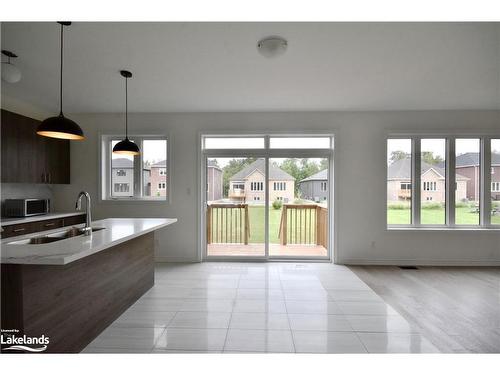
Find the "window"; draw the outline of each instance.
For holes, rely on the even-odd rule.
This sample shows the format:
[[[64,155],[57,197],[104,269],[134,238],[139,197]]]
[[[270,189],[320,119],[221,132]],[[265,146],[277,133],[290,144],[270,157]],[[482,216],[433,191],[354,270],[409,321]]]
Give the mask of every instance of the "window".
[[[263,191],[263,182],[251,182],[251,191]]]
[[[420,167],[421,171],[420,176],[421,181],[420,200],[420,224],[427,225],[446,225],[446,145],[447,142],[445,138],[424,138],[420,140]]]
[[[480,225],[480,209],[481,165],[480,138],[461,138],[455,140],[455,152],[456,156],[455,177],[456,188],[455,201],[455,224],[460,225]]]
[[[491,195],[491,212],[490,221],[492,225],[500,225],[500,139],[492,139],[491,142]]]
[[[286,183],[284,182],[274,182],[274,191],[285,191],[286,189]]]
[[[387,221],[388,225],[408,225],[412,223],[412,173],[412,139],[399,139],[393,138],[387,140]]]
[[[144,199],[165,200],[167,195],[167,142],[166,138],[156,137],[130,137],[130,140],[138,144],[142,154],[137,156],[119,155],[112,153],[112,149],[115,144],[121,140],[121,137],[107,136],[102,136],[101,170],[102,178],[102,199],[118,199],[131,200]]]
[[[433,181],[424,181],[423,184],[423,190],[426,191],[437,191],[437,182]]]
[[[255,201],[260,201],[260,197],[258,196],[254,196],[253,199]]]
[[[330,137],[293,137],[290,136],[286,137],[270,137],[270,148],[273,149],[327,149],[331,147],[330,145],[331,139]]]
[[[207,137],[209,136],[203,138],[204,142],[204,148],[207,149],[263,149],[265,144],[264,137]]]
[[[320,188],[322,192],[328,191],[327,190],[327,182],[325,181],[326,182],[321,182],[320,184]]]
[[[114,186],[114,190],[116,193],[120,193],[129,192],[130,188],[130,184],[126,183],[115,183]]]
[[[471,227],[500,225],[500,139],[474,137],[466,138],[459,137],[431,138],[414,136],[407,138],[388,138],[387,143],[387,222],[389,227],[400,225],[407,226],[423,226],[427,225]],[[412,193],[412,188],[419,187],[419,190]],[[415,173],[419,167],[419,174]]]

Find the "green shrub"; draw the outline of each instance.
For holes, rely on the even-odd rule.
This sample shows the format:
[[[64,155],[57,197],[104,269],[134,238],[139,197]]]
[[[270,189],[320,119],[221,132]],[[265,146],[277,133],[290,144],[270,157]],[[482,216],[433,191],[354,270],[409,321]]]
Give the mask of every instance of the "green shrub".
[[[444,208],[444,205],[440,203],[422,203],[421,208],[423,209],[434,210],[438,210]]]
[[[400,203],[391,203],[393,204],[388,204],[388,209],[397,210],[404,210],[409,208],[409,206],[408,204]]]
[[[282,201],[279,200],[275,200],[272,204],[273,208],[276,210],[277,210],[281,209],[282,205]]]
[[[466,208],[470,206],[470,204],[466,201],[465,201],[461,200],[463,201],[458,201],[455,203],[455,207],[458,208]]]

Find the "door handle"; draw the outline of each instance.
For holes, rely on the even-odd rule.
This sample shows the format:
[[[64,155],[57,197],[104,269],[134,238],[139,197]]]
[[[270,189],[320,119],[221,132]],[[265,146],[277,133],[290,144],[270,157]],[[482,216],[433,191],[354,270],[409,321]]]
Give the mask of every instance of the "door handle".
[[[53,221],[52,223],[47,223],[43,225],[46,227],[48,227],[56,225],[55,224]]]
[[[21,232],[26,230],[26,228],[17,228],[12,230],[14,231],[12,232]]]

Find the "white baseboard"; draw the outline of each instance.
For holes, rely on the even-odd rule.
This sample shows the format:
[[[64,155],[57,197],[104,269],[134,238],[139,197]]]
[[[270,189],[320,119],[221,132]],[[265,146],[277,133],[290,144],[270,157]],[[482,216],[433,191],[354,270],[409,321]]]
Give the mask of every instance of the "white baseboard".
[[[345,265],[366,265],[409,266],[407,265],[416,266],[488,266],[493,267],[500,266],[500,260],[433,260],[411,259],[386,259],[382,260],[354,259],[345,259],[343,260],[337,260],[336,264]]]
[[[191,258],[179,257],[174,257],[166,256],[168,257],[162,256],[155,256],[155,263],[166,263],[164,262],[172,263],[198,263],[198,261]]]

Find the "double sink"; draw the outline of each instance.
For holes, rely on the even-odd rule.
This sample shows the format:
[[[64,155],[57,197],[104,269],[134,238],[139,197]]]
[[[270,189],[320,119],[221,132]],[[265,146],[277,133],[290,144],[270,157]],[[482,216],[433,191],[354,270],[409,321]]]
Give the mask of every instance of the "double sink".
[[[15,241],[7,243],[9,245],[16,245],[39,244],[43,244],[50,243],[83,235],[85,233],[83,228],[72,227],[73,228],[41,236],[37,236],[22,240]],[[106,228],[100,227],[92,227],[92,232],[100,231]]]

